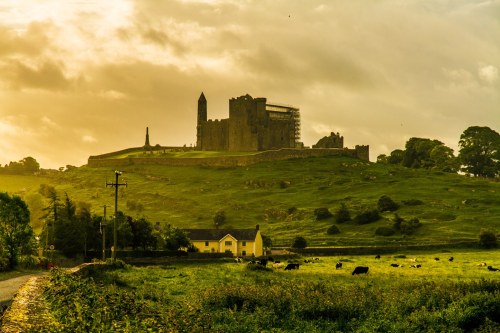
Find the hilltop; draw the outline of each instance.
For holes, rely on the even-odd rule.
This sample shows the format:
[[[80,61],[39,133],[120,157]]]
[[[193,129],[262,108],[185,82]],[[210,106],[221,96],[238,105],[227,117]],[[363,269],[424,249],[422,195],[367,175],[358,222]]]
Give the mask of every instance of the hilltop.
[[[217,211],[223,210],[227,218],[225,227],[249,228],[259,224],[263,234],[271,237],[274,245],[289,245],[296,235],[303,235],[311,246],[362,245],[427,244],[477,239],[481,228],[500,229],[500,183],[484,179],[478,179],[448,173],[406,168],[397,165],[377,164],[348,157],[327,156],[258,163],[250,165],[228,167],[198,166],[133,165],[119,167],[123,174],[119,181],[127,181],[129,186],[120,188],[119,209],[134,217],[144,216],[153,223],[158,222],[184,228],[208,228],[213,226],[213,217]],[[82,166],[49,176],[0,176],[5,191],[21,195],[31,207],[34,227],[40,227],[40,218],[45,199],[37,192],[41,184],[53,185],[61,196],[65,193],[75,202],[89,203],[93,213],[102,215],[104,204],[108,206],[108,217],[113,209],[115,191],[105,187],[105,180],[113,181],[115,168]],[[393,225],[394,212],[384,212],[380,221],[360,226],[350,221],[337,225],[333,218],[317,221],[313,213],[316,208],[327,207],[333,214],[344,202],[353,217],[367,208],[376,208],[377,200],[384,194],[399,204],[398,215],[406,219],[417,217],[422,225],[413,235],[373,236],[377,227]],[[326,229],[335,223],[342,233],[335,235],[326,235]]]

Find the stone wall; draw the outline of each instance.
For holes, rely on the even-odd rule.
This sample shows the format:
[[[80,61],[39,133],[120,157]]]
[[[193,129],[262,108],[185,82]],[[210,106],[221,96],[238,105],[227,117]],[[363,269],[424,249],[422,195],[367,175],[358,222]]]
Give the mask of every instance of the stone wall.
[[[91,157],[88,161],[88,166],[93,167],[116,167],[121,166],[150,164],[174,166],[205,166],[226,167],[243,166],[257,163],[301,158],[331,156],[345,156],[357,158],[368,162],[368,155],[358,156],[358,150],[345,148],[341,149],[291,149],[270,150],[250,155],[197,158],[164,158],[158,157],[146,158],[99,158],[104,155]],[[368,146],[361,146],[360,152],[367,153]]]

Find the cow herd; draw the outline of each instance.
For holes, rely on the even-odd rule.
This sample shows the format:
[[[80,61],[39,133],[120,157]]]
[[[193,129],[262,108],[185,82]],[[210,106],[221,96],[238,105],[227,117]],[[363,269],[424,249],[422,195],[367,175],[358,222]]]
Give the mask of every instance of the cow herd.
[[[298,270],[301,264],[308,264],[318,262],[321,260],[318,258],[304,259],[302,263],[297,260],[294,260],[285,264],[278,260],[275,260],[271,257],[261,257],[261,258],[254,260],[249,261],[248,265],[261,265],[267,267],[268,262],[272,262],[272,268],[277,270],[278,269],[284,269],[284,271]],[[408,259],[411,264],[406,266],[402,264],[398,263],[391,263],[390,267],[396,268],[400,268],[404,267],[413,268],[417,269],[422,268],[422,265],[416,257]],[[366,266],[356,266],[353,271],[351,275],[367,274],[370,268]],[[490,271],[500,271],[500,269],[487,264],[484,262],[477,265],[486,267]],[[335,263],[335,269],[339,270],[343,268],[343,263],[340,261]],[[235,261],[240,263],[243,262],[243,258],[235,258]],[[376,255],[375,258],[377,261],[381,259],[381,255]],[[448,260],[450,262],[454,262],[454,257],[449,257]],[[437,262],[441,259],[437,257],[433,259]]]

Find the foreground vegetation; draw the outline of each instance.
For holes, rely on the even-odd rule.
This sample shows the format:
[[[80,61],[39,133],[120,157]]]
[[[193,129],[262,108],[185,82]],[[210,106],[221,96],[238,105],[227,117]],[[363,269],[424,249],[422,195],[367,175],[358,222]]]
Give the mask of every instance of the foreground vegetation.
[[[190,331],[237,332],[430,332],[494,332],[500,330],[500,272],[494,272],[477,265],[483,261],[493,264],[500,262],[500,255],[495,251],[428,254],[416,254],[417,262],[421,263],[422,268],[410,268],[410,260],[416,253],[380,258],[357,256],[339,258],[322,257],[293,271],[258,269],[245,263],[238,264],[231,261],[207,262],[181,262],[155,267],[129,267],[117,268],[118,264],[93,269],[82,275],[69,275],[61,271],[54,271],[45,294],[63,331],[82,332]],[[361,276],[351,276],[352,269],[358,265],[370,266],[369,274]],[[344,266],[336,271],[335,262],[340,260]],[[283,261],[304,262],[298,258],[289,258]],[[404,265],[400,268],[390,267],[391,262]],[[455,261],[447,261],[451,255]]]

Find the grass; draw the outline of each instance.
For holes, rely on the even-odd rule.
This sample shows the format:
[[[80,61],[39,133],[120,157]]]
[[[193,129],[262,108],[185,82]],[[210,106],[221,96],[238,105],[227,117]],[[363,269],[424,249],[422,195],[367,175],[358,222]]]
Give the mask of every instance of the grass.
[[[109,330],[127,332],[136,330],[151,331],[182,331],[249,332],[267,331],[286,332],[306,331],[311,332],[429,332],[460,332],[464,331],[487,332],[497,331],[500,326],[500,272],[492,272],[477,264],[484,262],[498,267],[500,256],[498,251],[456,251],[436,253],[423,252],[405,253],[376,259],[372,256],[323,257],[308,264],[302,264],[299,270],[249,270],[247,264],[226,260],[206,262],[175,262],[164,266],[132,267],[122,270],[93,271],[90,279],[55,275],[45,295],[52,304],[52,311],[65,327],[76,332]],[[359,265],[369,266],[367,275],[351,276],[352,269]],[[416,257],[422,268],[411,268],[409,259]],[[304,258],[295,257],[281,260],[303,262]],[[390,267],[391,262],[403,264],[401,268]],[[334,264],[340,260],[344,266],[337,270]],[[451,256],[455,257],[453,262],[446,260]]]
[[[299,234],[305,237],[310,246],[425,244],[449,242],[464,240],[477,240],[481,228],[500,230],[500,183],[483,179],[475,179],[459,175],[370,163],[344,157],[323,157],[261,163],[243,167],[176,167],[153,165],[135,165],[124,167],[120,180],[129,183],[127,188],[120,188],[118,209],[133,217],[145,217],[151,221],[183,228],[209,228],[213,226],[213,217],[218,210],[224,210],[227,218],[226,228],[253,228],[257,223],[264,234],[270,236],[275,246],[290,246],[294,237]],[[94,214],[102,214],[102,205],[114,206],[114,189],[104,187],[106,180],[114,182],[114,168],[91,168],[84,166],[49,177],[19,177],[19,184],[15,184],[17,178],[10,178],[8,182],[2,182],[2,189],[25,197],[31,209],[33,226],[39,230],[41,223],[42,209],[48,202],[36,192],[39,184],[44,183],[55,186],[61,197],[66,192],[73,201],[90,203]],[[326,207],[335,212],[344,202],[353,217],[367,208],[376,208],[378,197],[387,195],[400,205],[397,214],[406,219],[417,217],[423,225],[411,237],[398,234],[389,237],[373,236],[376,227],[392,225],[393,213],[385,212],[382,219],[374,223],[360,226],[350,222],[338,224],[341,234],[327,236],[326,231],[334,222],[333,218],[316,222],[313,212],[315,208]],[[270,217],[267,213],[272,210],[284,212],[291,207],[297,208],[300,214],[293,216]],[[421,200],[422,205],[404,205],[407,200]],[[143,208],[135,211],[127,207],[127,202],[141,205],[130,205]]]

